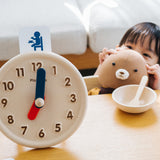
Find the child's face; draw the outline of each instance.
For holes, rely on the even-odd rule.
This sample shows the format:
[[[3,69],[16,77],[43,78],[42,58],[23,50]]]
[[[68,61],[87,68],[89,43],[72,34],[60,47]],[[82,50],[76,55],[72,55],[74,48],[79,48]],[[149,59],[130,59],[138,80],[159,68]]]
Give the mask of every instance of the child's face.
[[[126,49],[132,49],[138,52],[142,55],[145,60],[147,64],[151,66],[158,63],[158,57],[155,52],[155,41],[153,40],[151,44],[151,48],[150,50],[148,44],[149,40],[149,37],[146,37],[145,42],[144,40],[143,47],[138,39],[137,44],[132,43],[128,42],[121,46],[122,47],[124,47]]]

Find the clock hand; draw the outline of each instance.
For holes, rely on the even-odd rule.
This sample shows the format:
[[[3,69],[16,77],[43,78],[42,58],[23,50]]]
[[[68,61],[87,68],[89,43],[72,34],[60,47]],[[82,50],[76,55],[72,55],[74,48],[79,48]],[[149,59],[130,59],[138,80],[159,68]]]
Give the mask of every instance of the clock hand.
[[[41,68],[37,70],[36,86],[35,101],[36,107],[40,108],[43,107],[44,103],[44,99],[45,87],[45,80],[46,74],[45,69]]]
[[[36,118],[39,111],[44,105],[44,101],[45,97],[44,99],[45,87],[45,80],[46,74],[45,69],[41,68],[37,70],[36,86],[35,100],[34,101],[32,105],[28,114],[28,118],[31,120],[34,120]]]
[[[30,109],[28,113],[28,119],[33,120],[37,117],[38,113],[40,110],[40,108],[37,108],[35,105],[35,100],[34,100]]]

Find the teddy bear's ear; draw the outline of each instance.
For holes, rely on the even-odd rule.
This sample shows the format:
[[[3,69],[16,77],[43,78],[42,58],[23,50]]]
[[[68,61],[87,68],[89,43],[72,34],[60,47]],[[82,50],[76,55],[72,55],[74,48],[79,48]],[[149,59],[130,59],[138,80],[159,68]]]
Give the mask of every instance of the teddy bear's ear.
[[[117,53],[119,54],[109,56],[104,62],[99,69],[99,83],[100,83],[102,87],[107,88],[114,88],[114,89],[120,86],[130,84],[139,84],[142,77],[142,76],[147,75],[148,77],[147,71],[145,65],[145,61],[143,57],[138,53],[132,50],[122,50]]]

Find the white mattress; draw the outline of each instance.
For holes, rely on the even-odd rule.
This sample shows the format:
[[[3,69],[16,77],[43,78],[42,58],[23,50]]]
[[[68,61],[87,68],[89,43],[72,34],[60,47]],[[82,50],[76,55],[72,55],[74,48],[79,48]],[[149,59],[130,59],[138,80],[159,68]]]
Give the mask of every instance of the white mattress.
[[[5,60],[9,59],[18,54],[19,54],[19,50],[18,35],[20,28],[34,26],[48,26],[51,32],[52,51],[61,54],[81,54],[85,52],[87,44],[87,40],[86,31],[82,22],[81,21],[80,17],[75,14],[74,11],[78,11],[77,6],[75,0],[44,0],[46,1],[40,0],[16,0],[12,1],[10,0],[0,1],[0,60]]]
[[[126,31],[128,29],[132,26],[140,22],[149,21],[153,22],[159,25],[160,25],[160,1],[158,0],[137,0],[139,1],[131,0],[81,0],[77,0],[78,5],[81,11],[86,22],[87,28],[88,26],[89,44],[90,48],[95,52],[99,52],[105,47],[110,48],[114,48],[119,42],[123,35]]]

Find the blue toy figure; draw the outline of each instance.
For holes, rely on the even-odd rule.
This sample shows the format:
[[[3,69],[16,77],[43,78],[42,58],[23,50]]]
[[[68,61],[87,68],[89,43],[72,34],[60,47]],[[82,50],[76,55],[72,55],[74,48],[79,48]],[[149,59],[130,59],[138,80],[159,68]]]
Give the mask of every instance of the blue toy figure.
[[[28,43],[34,43],[30,46],[33,47],[34,47],[34,51],[36,51],[37,48],[41,48],[41,51],[43,51],[43,40],[41,35],[40,37],[40,32],[36,31],[35,33],[34,31],[34,37],[32,37],[30,38],[34,40],[29,40]]]

